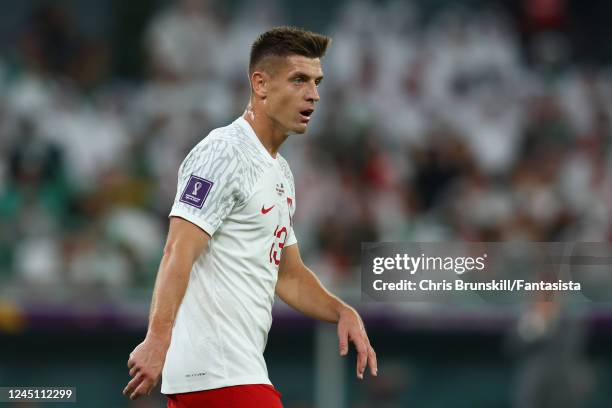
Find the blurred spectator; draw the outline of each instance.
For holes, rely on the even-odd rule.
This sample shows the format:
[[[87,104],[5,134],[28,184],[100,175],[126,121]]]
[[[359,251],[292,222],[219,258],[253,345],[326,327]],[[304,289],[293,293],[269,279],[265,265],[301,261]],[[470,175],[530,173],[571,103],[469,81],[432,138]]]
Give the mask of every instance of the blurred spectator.
[[[559,407],[571,408],[584,406],[593,380],[593,373],[584,358],[585,336],[585,329],[575,316],[569,315],[557,301],[539,300],[529,304],[528,308],[520,318],[511,333],[508,342],[510,348],[519,360],[514,406],[522,408],[536,408]]]
[[[402,240],[610,240],[612,236],[612,137],[609,118],[612,113],[612,79],[603,66],[568,65],[554,75],[541,68],[551,47],[546,46],[530,66],[520,56],[525,27],[513,27],[503,12],[446,6],[426,19],[416,3],[393,1],[380,4],[365,0],[345,1],[329,24],[334,46],[324,62],[326,80],[320,87],[322,98],[309,135],[297,137],[283,149],[292,166],[298,188],[296,227],[304,257],[327,282],[356,283],[355,267],[359,262],[360,242]],[[141,83],[119,83],[108,79],[109,55],[104,41],[85,37],[62,5],[39,6],[26,22],[18,46],[20,66],[10,76],[0,63],[0,188],[0,244],[0,279],[13,283],[62,282],[102,289],[151,285],[164,234],[167,211],[174,196],[178,165],[187,152],[211,129],[241,114],[250,93],[246,71],[250,43],[257,34],[285,19],[282,2],[239,3],[229,14],[217,3],[204,0],[176,0],[154,14],[142,39],[149,53],[150,75]],[[563,32],[567,14],[563,2],[526,2],[519,12],[533,36]],[[560,69],[563,58],[553,61]]]
[[[219,19],[214,15],[210,2],[206,0],[178,0],[166,10],[156,15],[152,21],[147,34],[147,40],[154,77],[168,81],[185,81],[198,79],[213,75],[213,59],[214,42],[220,41],[221,28]]]

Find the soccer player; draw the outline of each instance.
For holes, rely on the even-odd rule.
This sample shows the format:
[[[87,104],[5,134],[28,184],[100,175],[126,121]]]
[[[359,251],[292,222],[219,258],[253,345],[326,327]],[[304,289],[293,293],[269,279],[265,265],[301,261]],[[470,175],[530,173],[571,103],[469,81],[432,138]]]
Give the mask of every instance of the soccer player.
[[[249,68],[251,91],[250,102],[244,114],[228,126],[215,129],[188,154],[179,169],[177,194],[171,211],[169,232],[154,289],[146,338],[131,353],[128,362],[129,374],[133,377],[123,392],[132,399],[151,392],[162,373],[162,393],[168,394],[168,407],[282,407],[280,396],[269,380],[263,354],[272,320],[271,313],[275,293],[290,306],[313,318],[336,324],[341,356],[347,355],[349,342],[353,343],[357,351],[356,375],[362,379],[368,364],[372,375],[377,375],[377,361],[360,317],[355,310],[327,291],[309,268],[302,262],[293,226],[296,198],[293,176],[286,161],[277,151],[289,135],[305,133],[319,97],[317,89],[323,77],[320,59],[325,53],[331,38],[297,28],[279,27],[263,33],[252,45]]]

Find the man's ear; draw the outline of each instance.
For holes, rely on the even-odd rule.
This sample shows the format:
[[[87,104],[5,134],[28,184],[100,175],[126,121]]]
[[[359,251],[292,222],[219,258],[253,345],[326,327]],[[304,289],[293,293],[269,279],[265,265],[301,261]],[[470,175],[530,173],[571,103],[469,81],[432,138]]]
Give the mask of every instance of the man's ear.
[[[256,95],[262,99],[264,99],[267,97],[269,80],[269,76],[265,72],[261,71],[254,71],[251,76],[251,83],[253,91]]]

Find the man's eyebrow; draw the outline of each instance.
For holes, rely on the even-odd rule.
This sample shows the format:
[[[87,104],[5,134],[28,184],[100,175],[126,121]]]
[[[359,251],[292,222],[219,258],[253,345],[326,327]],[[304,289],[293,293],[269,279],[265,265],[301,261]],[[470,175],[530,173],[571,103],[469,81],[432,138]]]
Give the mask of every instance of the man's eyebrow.
[[[290,78],[296,78],[301,77],[305,79],[309,79],[313,78],[309,75],[303,72],[297,71],[297,72],[291,75]],[[322,81],[324,77],[325,76],[321,75],[317,77],[316,76],[315,81]]]

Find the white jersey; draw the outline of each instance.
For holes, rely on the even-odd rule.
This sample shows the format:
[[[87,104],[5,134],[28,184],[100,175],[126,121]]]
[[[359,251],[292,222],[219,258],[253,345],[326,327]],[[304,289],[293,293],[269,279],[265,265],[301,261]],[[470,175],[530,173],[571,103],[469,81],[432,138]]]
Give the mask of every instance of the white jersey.
[[[296,203],[293,177],[286,161],[279,154],[274,159],[263,146],[248,122],[241,117],[228,126],[215,129],[192,150],[181,165],[179,170],[177,194],[170,215],[183,218],[198,226],[211,236],[208,247],[194,263],[184,298],[177,314],[162,374],[162,393],[168,394],[189,392],[245,384],[270,384],[263,354],[272,320],[271,311],[273,303],[279,263],[282,249],[297,242],[293,232],[292,221]]]

